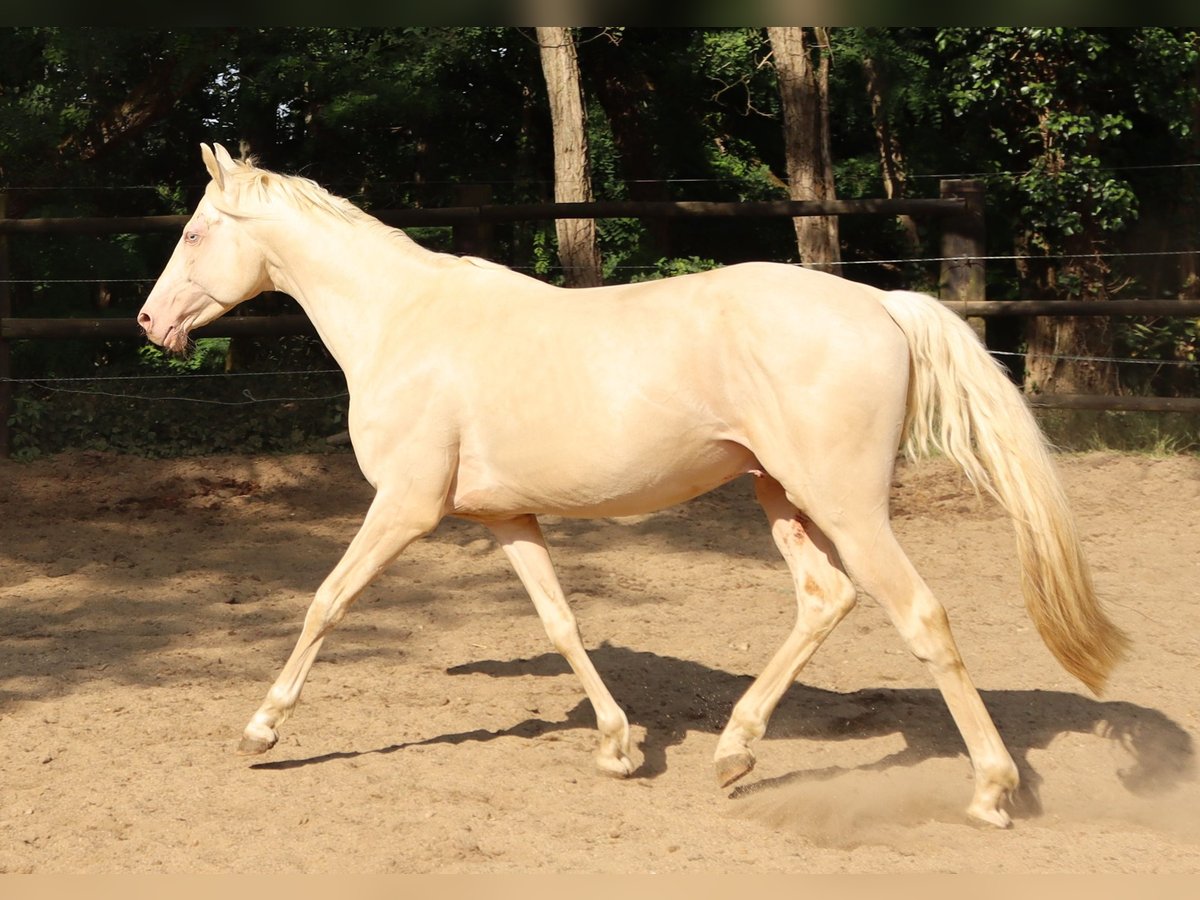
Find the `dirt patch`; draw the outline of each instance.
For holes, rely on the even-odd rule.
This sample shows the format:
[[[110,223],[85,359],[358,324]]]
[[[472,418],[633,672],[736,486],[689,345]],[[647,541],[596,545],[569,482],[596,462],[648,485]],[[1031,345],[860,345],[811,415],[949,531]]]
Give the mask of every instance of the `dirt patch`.
[[[750,777],[728,790],[717,789],[710,759],[730,708],[786,636],[795,610],[790,581],[744,479],[683,507],[636,519],[544,522],[553,554],[597,667],[633,724],[640,768],[632,779],[617,782],[593,772],[593,714],[574,676],[550,649],[531,605],[485,529],[451,520],[413,547],[368,589],[326,646],[277,748],[250,760],[233,754],[240,733],[291,648],[311,594],[354,534],[371,494],[346,454],[152,461],[96,454],[71,454],[30,464],[0,463],[0,872],[945,872],[1200,872],[1200,791],[1193,777],[1200,647],[1200,460],[1099,454],[1066,457],[1060,462],[1101,590],[1136,646],[1103,700],[1091,697],[1053,662],[1023,613],[1008,520],[939,463],[900,469],[895,494],[896,529],[914,561],[947,606],[966,661],[1023,775],[1012,831],[1000,832],[970,823],[971,770],[941,699],[878,608],[864,601],[829,639],[779,706]]]

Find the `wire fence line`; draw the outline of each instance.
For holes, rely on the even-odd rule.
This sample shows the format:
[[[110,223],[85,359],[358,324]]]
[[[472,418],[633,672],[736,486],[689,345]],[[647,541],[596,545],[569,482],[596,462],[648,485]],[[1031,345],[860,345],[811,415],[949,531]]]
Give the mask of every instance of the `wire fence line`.
[[[350,394],[347,390],[319,395],[256,397],[249,388],[242,388],[239,393],[243,399],[227,400],[179,395],[148,395],[68,386],[91,384],[110,384],[114,382],[182,382],[202,380],[211,383],[215,381],[233,382],[243,379],[269,379],[293,377],[343,376],[342,369],[327,368],[209,373],[187,372],[117,375],[26,377],[0,377],[0,383],[29,386],[57,393],[75,394],[122,399],[158,402],[171,400],[193,403],[230,406],[241,406],[259,403],[284,402],[325,401],[347,398]]]
[[[848,260],[828,263],[787,263],[796,266],[815,268],[876,265],[891,265],[954,262],[1029,261],[1101,258],[1106,259],[1128,258],[1177,257],[1200,255],[1200,249],[1183,250],[1111,252],[1099,254],[1067,254],[1045,255],[1012,254],[890,258],[876,259]],[[156,281],[156,277],[113,277],[94,276],[69,278],[16,278],[0,279],[0,284],[121,284],[125,283],[150,284]],[[616,265],[611,271],[657,271],[659,267],[650,265]],[[508,266],[517,271],[535,271],[534,266]]]
[[[1200,367],[1200,361],[1192,360],[1162,360],[1156,359],[1090,356],[1058,354],[1047,354],[1037,353],[1037,358],[1065,361],[1104,362],[1122,364],[1159,366],[1172,365],[1195,368]],[[989,350],[990,355],[1023,358],[1030,354],[1012,351]]]
[[[246,388],[240,392],[244,399],[236,400],[227,400],[195,397],[177,394],[157,396],[121,393],[98,390],[84,390],[72,388],[60,388],[47,383],[45,379],[30,379],[18,380],[3,379],[18,383],[30,384],[56,393],[77,394],[127,400],[137,400],[157,403],[174,401],[198,404],[226,406],[246,406],[264,403],[291,403],[311,401],[327,401],[348,398],[350,393],[346,391],[331,394],[312,396],[256,397]]]
[[[0,378],[0,380],[12,383],[41,382],[67,383],[72,382],[94,382],[140,380],[199,379],[228,379],[244,377],[274,377],[342,374],[342,369],[305,369],[301,370],[278,370],[258,372],[233,372],[211,373],[184,372],[172,373],[159,373],[144,375],[79,376],[59,377],[11,378]]]
[[[348,391],[304,393],[309,387],[318,390],[329,385],[304,384],[298,392],[295,385],[281,386],[280,397],[260,388],[236,387],[250,383],[233,379],[277,379],[291,376],[316,377],[341,375],[340,369],[308,369],[297,371],[215,373],[209,372],[181,372],[123,375],[91,375],[64,377],[0,377],[0,383],[7,387],[24,386],[27,392],[42,391],[47,402],[50,393],[79,395],[145,403],[179,402],[224,407],[245,407],[261,404],[314,403],[346,400]],[[1174,249],[1135,251],[1115,251],[1097,254],[989,254],[973,251],[983,250],[981,242],[942,244],[943,255],[878,259],[853,259],[824,265],[852,267],[888,265],[917,265],[942,264],[942,273],[964,270],[947,264],[1107,258],[1184,258],[1200,254],[1200,249]],[[156,277],[104,277],[94,275],[65,278],[5,278],[0,285],[152,285]],[[1135,366],[1196,368],[1200,363],[1186,359],[1157,359],[1083,356],[1064,354],[1036,354],[1038,358],[1076,362],[1101,362]],[[211,396],[184,395],[168,388],[169,393],[131,393],[147,382],[181,384],[196,378],[225,380],[225,385],[210,391],[196,390]],[[609,272],[659,272],[659,265],[620,265],[608,268]],[[1132,301],[1121,304],[1121,316],[1158,316],[1160,312],[1130,312]],[[512,266],[517,271],[561,272],[563,267]],[[995,357],[1023,358],[1029,354],[1018,352],[992,351]],[[823,268],[823,264],[790,263],[809,268]],[[1005,314],[994,311],[973,313],[979,315]],[[1008,313],[1015,315],[1038,314],[1026,311]],[[1001,304],[997,306],[1030,306],[1026,304]],[[1181,315],[1177,309],[1165,315]],[[789,207],[788,217],[796,212]],[[1114,315],[1111,310],[1100,315]],[[968,314],[965,304],[961,313]],[[10,334],[9,339],[22,339]]]
[[[341,369],[316,369],[312,370],[283,370],[258,372],[202,373],[161,373],[145,375],[46,377],[0,377],[0,382],[30,386],[53,392],[152,402],[167,402],[171,401],[226,406],[244,406],[265,403],[321,402],[349,398],[349,391],[344,391],[317,395],[255,396],[248,387],[239,392],[242,399],[232,400],[194,397],[180,394],[168,395],[153,395],[66,386],[120,382],[148,382],[206,380],[266,379],[286,377],[343,375]],[[1081,356],[1064,354],[1038,354],[1042,358],[1066,361],[1104,362],[1126,365],[1200,367],[1200,360],[1155,360],[1138,358]],[[990,350],[991,356],[1022,358],[1027,354],[1015,352]]]

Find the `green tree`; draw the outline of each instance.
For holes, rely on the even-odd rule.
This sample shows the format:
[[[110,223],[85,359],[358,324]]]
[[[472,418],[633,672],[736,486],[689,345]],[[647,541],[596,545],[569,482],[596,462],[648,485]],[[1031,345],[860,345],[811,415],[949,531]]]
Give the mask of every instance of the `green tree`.
[[[489,192],[495,203],[544,201],[553,197],[554,157],[548,99],[533,29],[489,27],[258,27],[208,28],[17,27],[0,29],[0,184],[10,216],[147,215],[190,211],[204,184],[196,145],[214,140],[255,153],[266,167],[308,175],[369,209],[456,205],[467,189]],[[1198,292],[1193,238],[1200,230],[1200,183],[1194,163],[1200,148],[1200,65],[1194,28],[1117,28],[828,28],[828,144],[839,197],[935,196],[940,173],[987,172],[990,252],[1022,257],[1020,268],[989,262],[990,294],[1030,298]],[[600,199],[780,199],[788,195],[782,104],[766,28],[578,28],[576,40],[587,111],[593,194]],[[111,238],[13,235],[9,240],[16,315],[133,315],[175,239],[166,234]],[[616,282],[754,259],[797,260],[796,238],[789,220],[604,219],[596,222],[606,281]],[[1045,320],[1027,332],[1031,386],[1057,390],[1195,390],[1195,370],[1176,366],[1172,379],[1146,366],[1140,379],[1101,362],[1081,369],[1048,356],[1195,356],[1197,323],[1118,319],[1107,333],[1096,320]],[[854,216],[838,222],[846,274],[885,287],[929,287],[931,265],[867,261],[914,257],[914,238],[934,252],[937,229]],[[113,373],[167,365],[130,341],[30,342],[14,344],[18,375],[35,376]],[[551,222],[496,225],[491,254],[500,261],[561,281]],[[237,364],[253,369],[319,358],[320,348],[297,342],[264,343]],[[412,235],[433,249],[454,250],[449,228],[423,228]],[[250,306],[249,313],[289,306],[276,299]],[[64,397],[53,397],[40,420],[48,423]],[[211,348],[195,365],[220,366]]]
[[[1159,48],[1180,38],[1164,30],[1036,28],[946,29],[939,34],[939,47],[946,64],[947,93],[959,122],[982,120],[994,151],[979,161],[991,170],[1008,174],[994,182],[1006,187],[1023,296],[1107,299],[1127,281],[1107,252],[1138,216],[1140,202],[1132,184],[1113,164],[1131,162],[1144,135],[1134,130],[1135,117],[1154,131],[1162,126],[1163,98],[1152,99],[1152,84],[1164,88],[1161,65],[1144,68],[1149,58],[1145,43],[1150,37]],[[1031,389],[1061,392],[1109,392],[1117,390],[1116,370],[1104,358],[1113,356],[1113,334],[1105,319],[1065,318],[1031,320],[1027,333],[1026,383]],[[1166,107],[1181,102],[1179,86],[1166,89]]]

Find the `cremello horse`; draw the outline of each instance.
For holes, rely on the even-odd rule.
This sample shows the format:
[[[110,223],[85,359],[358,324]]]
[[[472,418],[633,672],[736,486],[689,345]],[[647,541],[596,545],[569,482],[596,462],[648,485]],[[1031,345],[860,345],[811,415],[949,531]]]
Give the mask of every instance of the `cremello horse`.
[[[629,725],[586,653],[535,516],[603,517],[642,514],[679,503],[749,472],[794,583],[799,608],[795,628],[736,706],[714,752],[718,781],[727,786],[753,768],[751,742],[763,735],[772,711],[815,649],[856,603],[856,585],[885,608],[914,655],[927,664],[966,743],[976,778],[969,814],[1000,827],[1010,823],[1004,804],[1018,782],[1018,772],[966,671],[942,608],[899,546],[889,523],[889,492],[898,449],[916,456],[936,449],[958,463],[973,484],[993,494],[1013,517],[1028,609],[1046,643],[1068,671],[1098,692],[1126,641],[1098,606],[1073,522],[1041,433],[1023,401],[963,321],[929,297],[885,291],[791,265],[756,263],[639,284],[566,291],[486,261],[432,252],[305,179],[274,174],[205,144],[201,154],[212,180],[137,320],[152,341],[172,351],[186,351],[189,333],[267,288],[296,298],[343,369],[351,396],[349,428],[360,467],[376,493],[361,529],[314,597],[295,649],[244,732],[239,750],[252,755],[272,748],[324,640],[363,588],[409,544],[449,514],[482,523],[496,536],[532,599],[551,641],[577,674],[594,708],[600,735],[598,766],[620,777],[631,773]]]

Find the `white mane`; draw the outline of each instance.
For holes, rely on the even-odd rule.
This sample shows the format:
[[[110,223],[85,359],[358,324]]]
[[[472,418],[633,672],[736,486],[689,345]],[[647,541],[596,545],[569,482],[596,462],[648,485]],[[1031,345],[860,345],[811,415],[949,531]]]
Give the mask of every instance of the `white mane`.
[[[225,174],[239,187],[239,201],[269,206],[281,202],[303,212],[313,212],[331,216],[342,221],[358,223],[366,226],[385,229],[405,241],[413,242],[403,231],[386,225],[344,198],[334,195],[312,180],[301,176],[286,175],[258,167],[253,157],[234,161],[238,168]],[[252,212],[247,209],[230,209],[219,201],[219,196],[213,200],[220,210],[235,215],[246,215]]]

